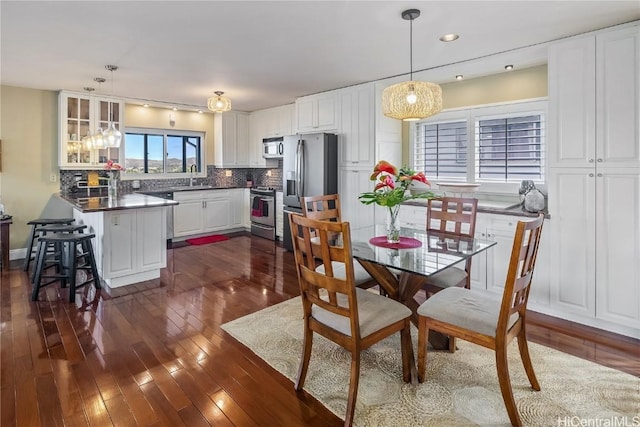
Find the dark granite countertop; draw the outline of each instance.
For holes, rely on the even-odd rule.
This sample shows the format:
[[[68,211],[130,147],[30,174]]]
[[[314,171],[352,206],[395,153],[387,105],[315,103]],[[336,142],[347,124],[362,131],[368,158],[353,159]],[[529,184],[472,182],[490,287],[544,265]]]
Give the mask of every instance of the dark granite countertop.
[[[96,196],[98,197],[79,197],[75,194],[69,194],[63,193],[58,195],[59,198],[68,203],[74,208],[82,212],[93,212],[117,210],[134,209],[157,207],[170,206],[179,204],[178,202],[148,195],[137,193],[123,194],[116,197]]]
[[[534,218],[538,216],[539,213],[529,212],[524,209],[520,203],[516,203],[512,204],[508,203],[502,203],[489,201],[479,200],[477,213],[484,213],[514,216],[530,217]],[[426,199],[413,199],[402,204],[417,206],[426,206]],[[546,219],[550,219],[551,217],[546,208],[543,212]]]

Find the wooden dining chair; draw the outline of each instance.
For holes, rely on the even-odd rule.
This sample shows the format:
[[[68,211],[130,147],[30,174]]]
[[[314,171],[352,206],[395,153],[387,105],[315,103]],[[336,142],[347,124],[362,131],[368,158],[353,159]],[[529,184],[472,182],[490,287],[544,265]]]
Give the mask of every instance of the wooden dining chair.
[[[502,297],[482,291],[456,287],[444,289],[425,301],[418,309],[419,320],[418,365],[418,375],[420,383],[425,380],[426,368],[426,350],[428,331],[433,330],[449,335],[457,337],[494,350],[496,355],[497,374],[503,399],[512,425],[517,426],[522,425],[514,399],[508,370],[507,351],[508,344],[517,337],[520,354],[529,382],[534,390],[540,390],[529,355],[525,329],[526,323],[526,310],[544,217],[542,213],[536,219],[518,222],[514,239],[508,272]]]
[[[436,199],[429,199],[427,203],[427,223],[426,228],[428,232],[444,233],[459,237],[474,238],[478,200],[474,198],[441,197]],[[452,267],[428,277],[424,288],[428,296],[437,292],[442,289],[457,286],[461,286],[470,289],[471,265],[471,256],[465,261],[464,268]]]
[[[340,199],[338,194],[311,196],[301,198],[301,204],[304,216],[312,219],[325,221],[340,222],[341,220]],[[357,261],[354,265],[355,284],[359,287],[365,289],[379,285]],[[345,272],[344,266],[334,262],[333,267],[335,274],[344,276]],[[324,268],[322,265],[318,267],[321,272]]]
[[[400,332],[402,353],[403,380],[408,383],[411,379],[411,366],[413,359],[410,331],[411,310],[402,303],[356,287],[354,283],[354,264],[352,256],[349,222],[320,221],[294,214],[289,216],[295,260],[304,314],[304,336],[303,353],[295,386],[297,392],[303,388],[312,353],[313,334],[317,333],[341,346],[351,353],[351,368],[344,426],[350,426],[353,422],[360,372],[360,355],[362,351],[390,335]],[[345,274],[339,276],[333,268],[335,261],[345,265]],[[326,268],[321,272],[316,269],[317,262],[322,263]]]

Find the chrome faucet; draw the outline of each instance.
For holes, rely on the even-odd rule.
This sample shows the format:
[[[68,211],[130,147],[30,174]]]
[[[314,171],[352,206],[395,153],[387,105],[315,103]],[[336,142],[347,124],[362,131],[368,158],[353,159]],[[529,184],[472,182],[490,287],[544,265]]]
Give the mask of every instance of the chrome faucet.
[[[192,164],[189,168],[190,175],[190,179],[189,186],[193,186],[194,176],[193,178],[193,173],[196,172],[197,172],[197,166],[196,164]]]

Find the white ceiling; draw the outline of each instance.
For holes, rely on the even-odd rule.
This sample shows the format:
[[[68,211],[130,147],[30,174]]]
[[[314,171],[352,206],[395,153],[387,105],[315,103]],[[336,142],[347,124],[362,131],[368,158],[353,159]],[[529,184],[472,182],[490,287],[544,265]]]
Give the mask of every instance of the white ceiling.
[[[429,69],[559,39],[568,36],[640,19],[640,1],[269,1],[4,1],[0,2],[0,74],[2,84],[42,89],[82,91],[84,86],[93,86],[98,93],[205,108],[207,99],[216,90],[224,91],[232,100],[234,110],[250,111],[293,102],[296,97],[402,74],[409,72],[409,23],[399,16],[404,9],[417,8],[423,13],[414,23],[413,70]],[[439,83],[451,82],[458,73],[456,65],[437,78]],[[438,36],[451,32],[460,34],[460,39],[452,43],[439,42]],[[105,64],[119,65],[111,83]],[[460,63],[466,78],[474,77],[474,70]],[[106,77],[108,82],[98,86],[93,77]],[[532,64],[513,63],[520,68]]]

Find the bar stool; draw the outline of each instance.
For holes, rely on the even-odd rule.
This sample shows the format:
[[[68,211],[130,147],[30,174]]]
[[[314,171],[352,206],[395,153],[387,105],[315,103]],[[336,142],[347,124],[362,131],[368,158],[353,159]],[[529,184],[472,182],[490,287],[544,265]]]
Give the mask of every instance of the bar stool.
[[[32,226],[31,232],[27,246],[27,252],[24,263],[23,268],[24,271],[28,271],[31,260],[35,259],[33,255],[33,247],[34,243],[39,235],[39,229],[44,226],[53,225],[70,225],[76,220],[73,218],[68,218],[46,219],[41,218],[41,219],[30,220],[27,224]]]
[[[96,234],[54,233],[39,237],[35,260],[35,274],[33,284],[32,300],[37,301],[39,292],[41,288],[60,280],[62,288],[69,286],[69,301],[74,303],[76,289],[93,282],[96,289],[101,289],[100,280],[91,241]],[[60,248],[60,252],[56,254],[58,261],[58,266],[55,274],[44,274],[47,251],[49,247]],[[76,283],[76,274],[78,270],[83,270],[91,273],[91,277],[80,284]],[[82,263],[77,263],[80,258]]]
[[[48,233],[78,233],[82,234],[83,230],[87,228],[87,225],[75,224],[66,225],[64,224],[57,225],[56,223],[51,225],[45,225],[38,228],[38,232],[40,236],[44,236]],[[62,252],[61,244],[56,247],[52,244],[47,245],[45,262],[43,270],[53,266],[59,266],[59,261],[58,257]],[[34,282],[36,269],[32,273],[31,280],[32,284]],[[36,248],[36,254],[37,252],[37,246]]]

